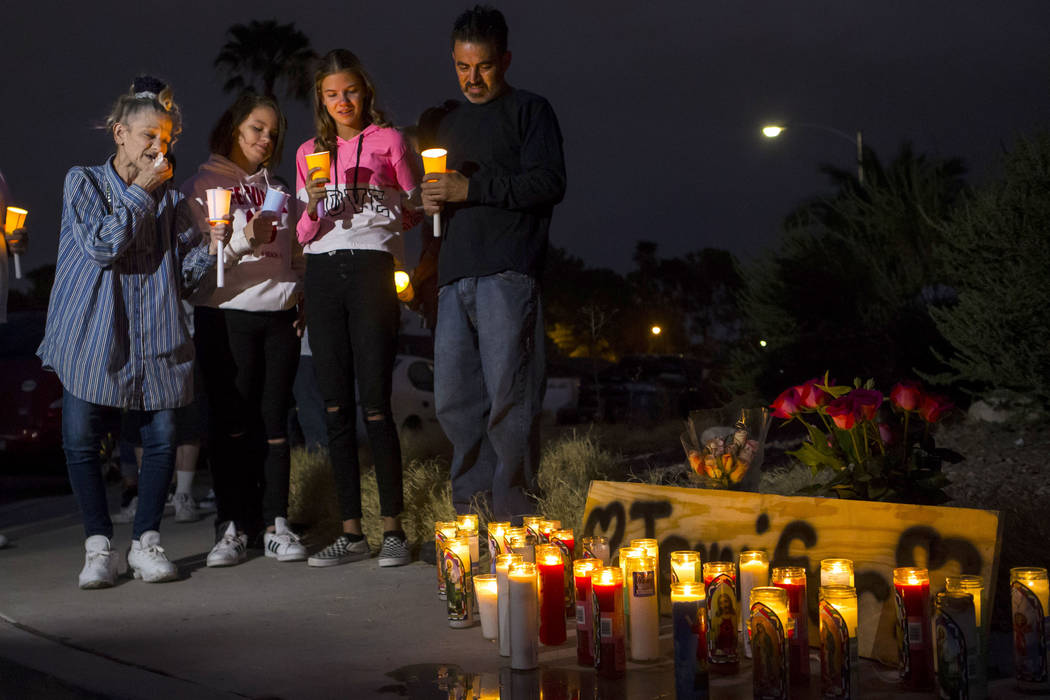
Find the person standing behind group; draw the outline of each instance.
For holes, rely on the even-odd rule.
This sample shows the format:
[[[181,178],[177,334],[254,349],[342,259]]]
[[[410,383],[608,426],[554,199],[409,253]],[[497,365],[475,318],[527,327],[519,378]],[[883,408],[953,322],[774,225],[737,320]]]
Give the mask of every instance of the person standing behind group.
[[[437,141],[448,150],[448,172],[426,175],[422,188],[426,214],[444,211],[445,229],[438,264],[439,297],[435,346],[435,397],[438,419],[455,450],[451,467],[452,497],[457,513],[470,512],[476,497],[490,499],[494,519],[516,521],[533,511],[539,461],[540,418],[545,386],[544,335],[540,283],[553,207],[563,198],[566,182],[562,138],[554,111],[543,97],[510,86],[504,77],[511,61],[504,16],[492,7],[477,6],[458,16],[451,35],[452,55],[459,86],[467,101],[450,110],[438,126]]]
[[[100,447],[106,428],[122,409],[129,425],[138,431],[143,449],[138,505],[127,562],[135,577],[153,583],[177,578],[177,567],[165,557],[158,530],[175,461],[175,409],[191,402],[194,351],[180,299],[194,288],[215,264],[218,246],[223,244],[229,227],[225,223],[213,226],[205,239],[183,195],[168,184],[173,170],[165,157],[182,124],[170,87],[153,77],[139,77],[113,107],[105,124],[116,145],[116,153],[103,165],[71,168],[64,181],[62,221],[55,279],[50,298],[45,335],[37,352],[45,367],[54,369],[63,386],[62,437],[70,481],[84,518],[86,554],[78,585],[86,589],[113,586],[119,558],[110,546],[113,533],[101,468]]]
[[[410,211],[408,201],[416,192],[420,168],[417,159],[378,107],[374,85],[357,56],[341,48],[328,53],[320,61],[315,77],[314,109],[316,137],[301,144],[296,155],[298,197],[305,205],[296,230],[307,256],[305,287],[309,333],[317,377],[324,397],[329,449],[343,523],[343,534],[308,560],[310,566],[330,566],[367,558],[372,554],[361,527],[361,480],[357,449],[355,379],[375,467],[384,533],[378,559],[379,566],[396,566],[411,562],[407,542],[400,520],[403,504],[401,449],[390,402],[400,311],[394,285],[394,269],[404,261],[403,234]],[[330,153],[331,169],[325,174],[307,166],[306,155],[324,150]]]
[[[284,562],[306,560],[306,550],[287,524],[291,451],[287,440],[287,416],[299,353],[299,303],[303,268],[302,252],[292,232],[294,199],[275,213],[261,209],[269,189],[284,191],[271,172],[279,163],[287,123],[275,99],[248,92],[238,97],[219,119],[210,136],[210,157],[182,187],[202,223],[207,219],[207,189],[231,189],[232,234],[224,252],[225,272],[224,287],[217,287],[216,275],[210,273],[191,300],[195,307],[195,341],[209,407],[211,463],[216,503],[216,543],[205,561],[209,567],[233,565],[245,560],[248,541],[266,527],[263,543],[266,556]]]

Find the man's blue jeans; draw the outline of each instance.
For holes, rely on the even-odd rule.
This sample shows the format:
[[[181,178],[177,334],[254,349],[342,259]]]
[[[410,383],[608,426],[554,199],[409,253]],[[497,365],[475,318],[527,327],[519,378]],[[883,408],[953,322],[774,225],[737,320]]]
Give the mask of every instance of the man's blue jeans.
[[[435,397],[438,419],[454,450],[451,473],[453,503],[459,513],[469,512],[474,496],[490,497],[494,518],[519,522],[522,515],[535,513],[535,502],[528,496],[536,491],[540,452],[540,419],[545,388],[545,358],[541,300],[537,281],[525,274],[509,271],[483,277],[461,279],[440,288],[435,345]]]
[[[84,401],[65,391],[62,402],[62,436],[71,486],[81,509],[86,536],[103,535],[112,540],[113,528],[108,509],[105,485],[101,469],[100,447],[109,426],[118,423],[115,419],[122,413],[121,429],[135,431],[140,436],[143,452],[138,485],[138,502],[133,528],[133,540],[146,531],[159,529],[167,493],[174,469],[175,451],[175,409],[152,411],[125,411]]]

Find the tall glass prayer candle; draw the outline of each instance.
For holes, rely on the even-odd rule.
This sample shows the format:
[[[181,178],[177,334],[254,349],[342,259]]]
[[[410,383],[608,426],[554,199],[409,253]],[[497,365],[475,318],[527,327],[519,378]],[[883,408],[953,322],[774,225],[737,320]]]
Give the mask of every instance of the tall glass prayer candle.
[[[790,621],[787,626],[794,631],[789,640],[789,658],[791,682],[797,684],[807,684],[809,677],[808,605],[807,598],[807,583],[806,570],[801,567],[777,567],[772,570],[772,585],[787,590]]]
[[[618,567],[605,567],[592,573],[591,580],[591,588],[592,606],[597,633],[595,637],[595,667],[599,675],[608,678],[618,678],[623,676],[625,671],[625,649],[623,603],[622,591],[624,586],[623,573]]]
[[[512,565],[509,572],[510,624],[510,667],[515,670],[530,670],[538,667],[538,617],[537,574],[535,564],[528,562]]]
[[[671,577],[671,585],[679,583],[702,583],[701,561],[700,552],[689,550],[672,551],[670,555]]]
[[[526,530],[526,534],[533,535],[536,539],[536,543],[541,543],[541,531],[540,533],[542,522],[546,519],[542,516],[526,516],[521,519]]]
[[[739,667],[738,646],[738,621],[739,611],[737,600],[736,562],[707,562],[702,564],[707,604],[707,633],[708,657],[711,672],[722,674],[735,674]]]
[[[1015,672],[1019,689],[1028,692],[1046,692],[1050,687],[1050,660],[1048,653],[1047,631],[1050,627],[1050,620],[1046,620],[1050,609],[1050,585],[1046,567],[1017,567],[1010,570],[1011,600],[1014,646]]]
[[[483,574],[474,578],[474,588],[477,599],[483,637],[487,639],[498,640],[498,584],[496,574]]]
[[[627,576],[626,581],[627,598],[630,609],[629,622],[630,658],[635,661],[651,661],[659,658],[659,613],[656,588],[656,560],[653,556],[643,555],[629,558],[626,563]]]
[[[472,578],[470,566],[470,541],[468,537],[456,537],[446,540],[442,562],[445,576],[448,619],[450,627],[457,628],[471,627],[475,624],[473,609],[474,608]]]
[[[942,698],[965,698],[969,700],[985,700],[987,693],[986,685],[981,681],[979,645],[972,597],[969,593],[949,591],[943,591],[936,595],[933,605],[933,637],[935,645],[935,678],[938,696]]]
[[[899,671],[903,687],[910,690],[930,690],[933,686],[933,646],[931,638],[931,613],[928,570],[924,568],[900,567],[894,569],[894,581],[897,609],[898,633]]]
[[[850,586],[838,585],[820,586],[819,626],[821,657],[821,685],[823,698],[851,700],[860,694],[859,679],[859,660],[857,630],[858,620],[858,603],[856,589]]]
[[[536,542],[533,536],[528,534],[523,536],[515,536],[510,539],[510,552],[518,554],[522,556],[525,562],[535,562],[535,548]]]
[[[566,626],[564,610],[564,564],[561,550],[557,545],[541,544],[536,546],[535,554],[539,577],[539,639],[542,644],[549,646],[559,645],[566,641]]]
[[[512,566],[523,563],[523,558],[517,554],[510,553],[497,556],[496,564],[499,645],[499,655],[506,657],[510,657],[510,608],[509,571]]]
[[[594,617],[591,598],[591,574],[602,567],[602,561],[594,558],[576,559],[573,564],[576,609],[577,653],[578,664],[582,666],[594,666]]]
[[[505,530],[503,540],[503,553],[509,553],[512,542],[513,539],[519,537],[523,538],[528,534],[526,528],[522,527],[510,527]]]
[[[945,578],[945,587],[947,591],[969,593],[973,599],[979,651],[979,659],[977,667],[979,674],[977,681],[978,687],[986,689],[986,660],[987,656],[986,643],[986,637],[982,629],[982,614],[983,580],[980,576],[970,575],[962,575],[960,576],[950,576]]]
[[[659,570],[660,560],[658,543],[656,539],[652,538],[639,538],[631,541],[630,547],[635,548],[641,548],[647,556],[653,557],[656,561],[656,586],[658,592],[660,589],[660,581]]]
[[[636,547],[620,547],[617,553],[618,564],[623,577],[624,585],[622,593],[623,601],[623,612],[625,620],[625,634],[629,641],[630,625],[629,627],[630,610],[629,593],[626,583],[628,579],[627,566],[627,561],[634,557],[642,556],[646,553],[643,549]]]
[[[565,614],[568,619],[574,618],[576,613],[574,599],[573,565],[575,545],[574,535],[572,529],[557,529],[550,536],[551,544],[557,545],[562,551],[565,568]]]
[[[739,577],[740,599],[742,610],[747,610],[751,589],[758,586],[767,586],[769,582],[769,557],[764,551],[752,550],[741,551],[739,558]],[[745,657],[751,658],[752,654],[749,634],[747,632],[749,615],[744,613],[741,617],[741,628],[744,632],[743,636]]]
[[[469,536],[470,542],[471,571],[473,575],[480,574],[480,568],[479,519],[476,514],[457,515],[457,527],[459,531],[458,536]]]
[[[540,543],[546,544],[550,543],[553,532],[560,528],[560,521],[554,520],[542,520],[539,527],[540,533]]]
[[[853,560],[839,558],[839,559],[830,558],[821,560],[820,577],[820,586],[827,586],[838,585],[851,587],[855,587],[854,568]]]
[[[676,699],[705,700],[709,697],[709,683],[707,657],[705,595],[705,590],[702,582],[678,582],[671,585],[672,629],[674,648]]]
[[[495,562],[497,557],[501,554],[507,553],[504,543],[504,536],[507,529],[510,528],[510,522],[490,521],[487,525],[487,533],[490,573],[495,573]]]
[[[789,611],[789,595],[787,590],[773,586],[756,586],[751,589],[749,599],[749,630],[754,652],[753,677],[753,697],[771,700],[788,700],[790,693],[790,638],[791,615]]]
[[[601,560],[605,566],[610,564],[610,548],[608,538],[604,536],[586,536],[581,539],[582,554],[583,558],[595,558]]]
[[[457,526],[455,521],[435,521],[435,556],[438,563],[437,569],[438,589],[439,599],[446,600],[445,581],[445,573],[442,565],[445,543],[450,539],[455,537],[457,533]]]

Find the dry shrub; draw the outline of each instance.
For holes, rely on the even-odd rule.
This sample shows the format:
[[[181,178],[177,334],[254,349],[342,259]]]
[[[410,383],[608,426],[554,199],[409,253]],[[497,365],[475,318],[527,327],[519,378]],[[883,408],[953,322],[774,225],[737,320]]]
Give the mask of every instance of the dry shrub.
[[[598,440],[591,431],[580,436],[574,431],[547,445],[542,457],[538,477],[541,495],[536,510],[549,518],[560,520],[563,527],[572,528],[577,535],[582,532],[584,505],[591,480],[603,480],[615,473],[617,457],[600,446]]]
[[[455,520],[455,513],[452,503],[448,463],[438,458],[412,460],[403,469],[404,510],[402,514],[402,526],[410,543],[421,543],[432,539],[434,535],[434,522],[438,520]],[[371,542],[382,542],[382,528],[379,500],[374,468],[362,472],[362,494],[363,530]]]
[[[308,527],[310,544],[324,544],[338,536],[342,528],[331,465],[326,451],[295,448],[291,451],[291,472],[289,488],[289,521]]]

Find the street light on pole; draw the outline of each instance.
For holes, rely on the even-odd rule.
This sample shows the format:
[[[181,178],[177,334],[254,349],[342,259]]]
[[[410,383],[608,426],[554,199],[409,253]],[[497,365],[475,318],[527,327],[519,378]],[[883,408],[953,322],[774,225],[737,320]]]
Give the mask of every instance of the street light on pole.
[[[838,129],[822,124],[801,122],[803,123],[775,124],[766,125],[761,128],[764,136],[771,139],[779,136],[790,127],[813,128],[828,132],[845,139],[856,145],[857,173],[859,185],[864,186],[863,147],[863,140],[862,131],[858,129],[854,137]]]

